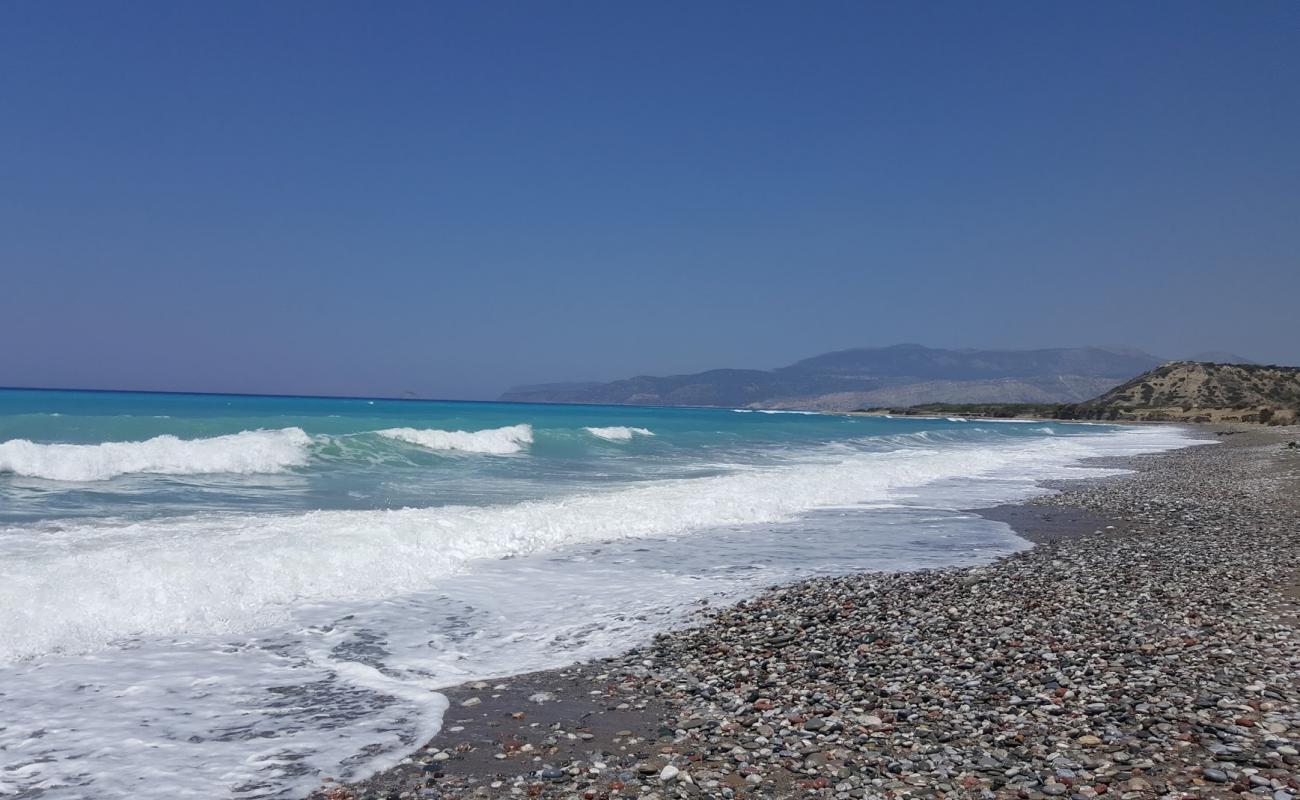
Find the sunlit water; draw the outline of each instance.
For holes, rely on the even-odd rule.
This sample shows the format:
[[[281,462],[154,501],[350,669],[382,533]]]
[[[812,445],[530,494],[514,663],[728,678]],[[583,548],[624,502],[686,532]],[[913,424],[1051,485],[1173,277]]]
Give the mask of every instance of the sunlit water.
[[[901,570],[984,562],[1027,545],[1005,527],[961,510],[1032,496],[1037,479],[1103,474],[1078,465],[1083,457],[1157,451],[1188,443],[1177,429],[951,420],[892,419],[712,410],[61,392],[0,391],[0,795],[51,798],[301,798],[326,775],[348,780],[394,763],[439,730],[446,686],[616,653],[692,616],[701,601],[731,601],[783,580],[855,570]]]

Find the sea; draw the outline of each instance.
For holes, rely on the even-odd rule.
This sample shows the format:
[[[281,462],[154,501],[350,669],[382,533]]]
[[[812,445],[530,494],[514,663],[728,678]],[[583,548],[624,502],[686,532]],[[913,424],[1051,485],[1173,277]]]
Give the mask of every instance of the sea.
[[[1188,445],[1188,435],[1174,427],[851,416],[746,409],[619,407],[333,398],[0,390],[0,796],[26,798],[301,798],[330,778],[354,780],[397,763],[438,732],[448,702],[439,689],[615,654],[769,586],[812,576],[981,564],[1030,546],[1006,527],[969,510],[1041,495],[1040,480],[1114,474],[1084,459],[1155,452]]]

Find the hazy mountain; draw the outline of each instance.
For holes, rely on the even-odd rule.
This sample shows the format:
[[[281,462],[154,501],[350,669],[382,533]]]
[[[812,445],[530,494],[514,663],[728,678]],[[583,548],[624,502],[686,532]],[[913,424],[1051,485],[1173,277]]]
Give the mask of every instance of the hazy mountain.
[[[1259,362],[1233,353],[1221,351],[1209,351],[1195,354],[1183,360],[1188,361],[1221,364],[1258,364]]]
[[[952,350],[907,344],[878,348],[858,348],[821,354],[775,370],[720,369],[686,375],[637,377],[601,384],[523,386],[510,390],[500,398],[508,401],[792,408],[843,410],[866,406],[905,405],[928,402],[1075,402],[1095,397],[1111,387],[1162,363],[1156,356],[1125,348],[1091,347],[1026,350]]]

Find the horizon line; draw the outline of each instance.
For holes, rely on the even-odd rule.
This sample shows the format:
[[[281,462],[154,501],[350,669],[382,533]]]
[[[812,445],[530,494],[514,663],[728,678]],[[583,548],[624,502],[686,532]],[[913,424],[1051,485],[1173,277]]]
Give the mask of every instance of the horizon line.
[[[136,394],[158,395],[298,399],[416,402],[556,406],[573,406],[627,408],[720,410],[735,410],[735,406],[662,405],[550,401],[516,401],[412,397],[261,393],[201,391],[116,389],[19,386],[0,386],[0,392],[17,391],[83,393]]]

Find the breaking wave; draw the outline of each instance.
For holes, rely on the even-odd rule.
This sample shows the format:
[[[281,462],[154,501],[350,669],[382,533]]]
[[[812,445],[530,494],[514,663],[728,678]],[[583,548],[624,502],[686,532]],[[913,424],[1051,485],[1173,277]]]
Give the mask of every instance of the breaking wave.
[[[450,431],[434,429],[397,428],[377,431],[379,435],[413,444],[431,450],[503,455],[517,453],[533,442],[533,430],[531,425],[522,424],[506,427],[476,431]]]
[[[0,471],[22,476],[69,482],[103,481],[122,475],[143,473],[180,475],[225,473],[252,474],[281,472],[307,463],[312,438],[299,427],[275,430],[257,430],[201,439],[181,439],[172,435],[162,435],[142,441],[106,442],[98,444],[42,444],[19,438],[0,443]]]
[[[43,550],[38,558],[15,559],[0,587],[0,603],[11,624],[0,632],[0,662],[48,653],[91,650],[120,637],[144,634],[221,633],[272,625],[295,603],[387,597],[429,589],[474,561],[524,555],[581,543],[686,534],[693,531],[784,521],[814,509],[868,502],[891,502],[935,481],[958,478],[1019,476],[1030,487],[1034,478],[1073,476],[1080,470],[1064,466],[1092,454],[1149,451],[1184,441],[1179,431],[1160,431],[1097,436],[1093,442],[1046,436],[1021,443],[958,447],[920,447],[836,457],[795,466],[755,470],[702,478],[663,480],[632,487],[508,505],[317,511],[300,514],[218,514],[114,524],[77,522],[39,531],[0,527],[0,560],[9,548],[26,548],[28,536],[57,537],[68,546]]]
[[[635,435],[646,436],[654,436],[653,432],[646,428],[638,427],[610,426],[612,427],[584,427],[585,431],[598,438],[614,442],[631,440]]]

